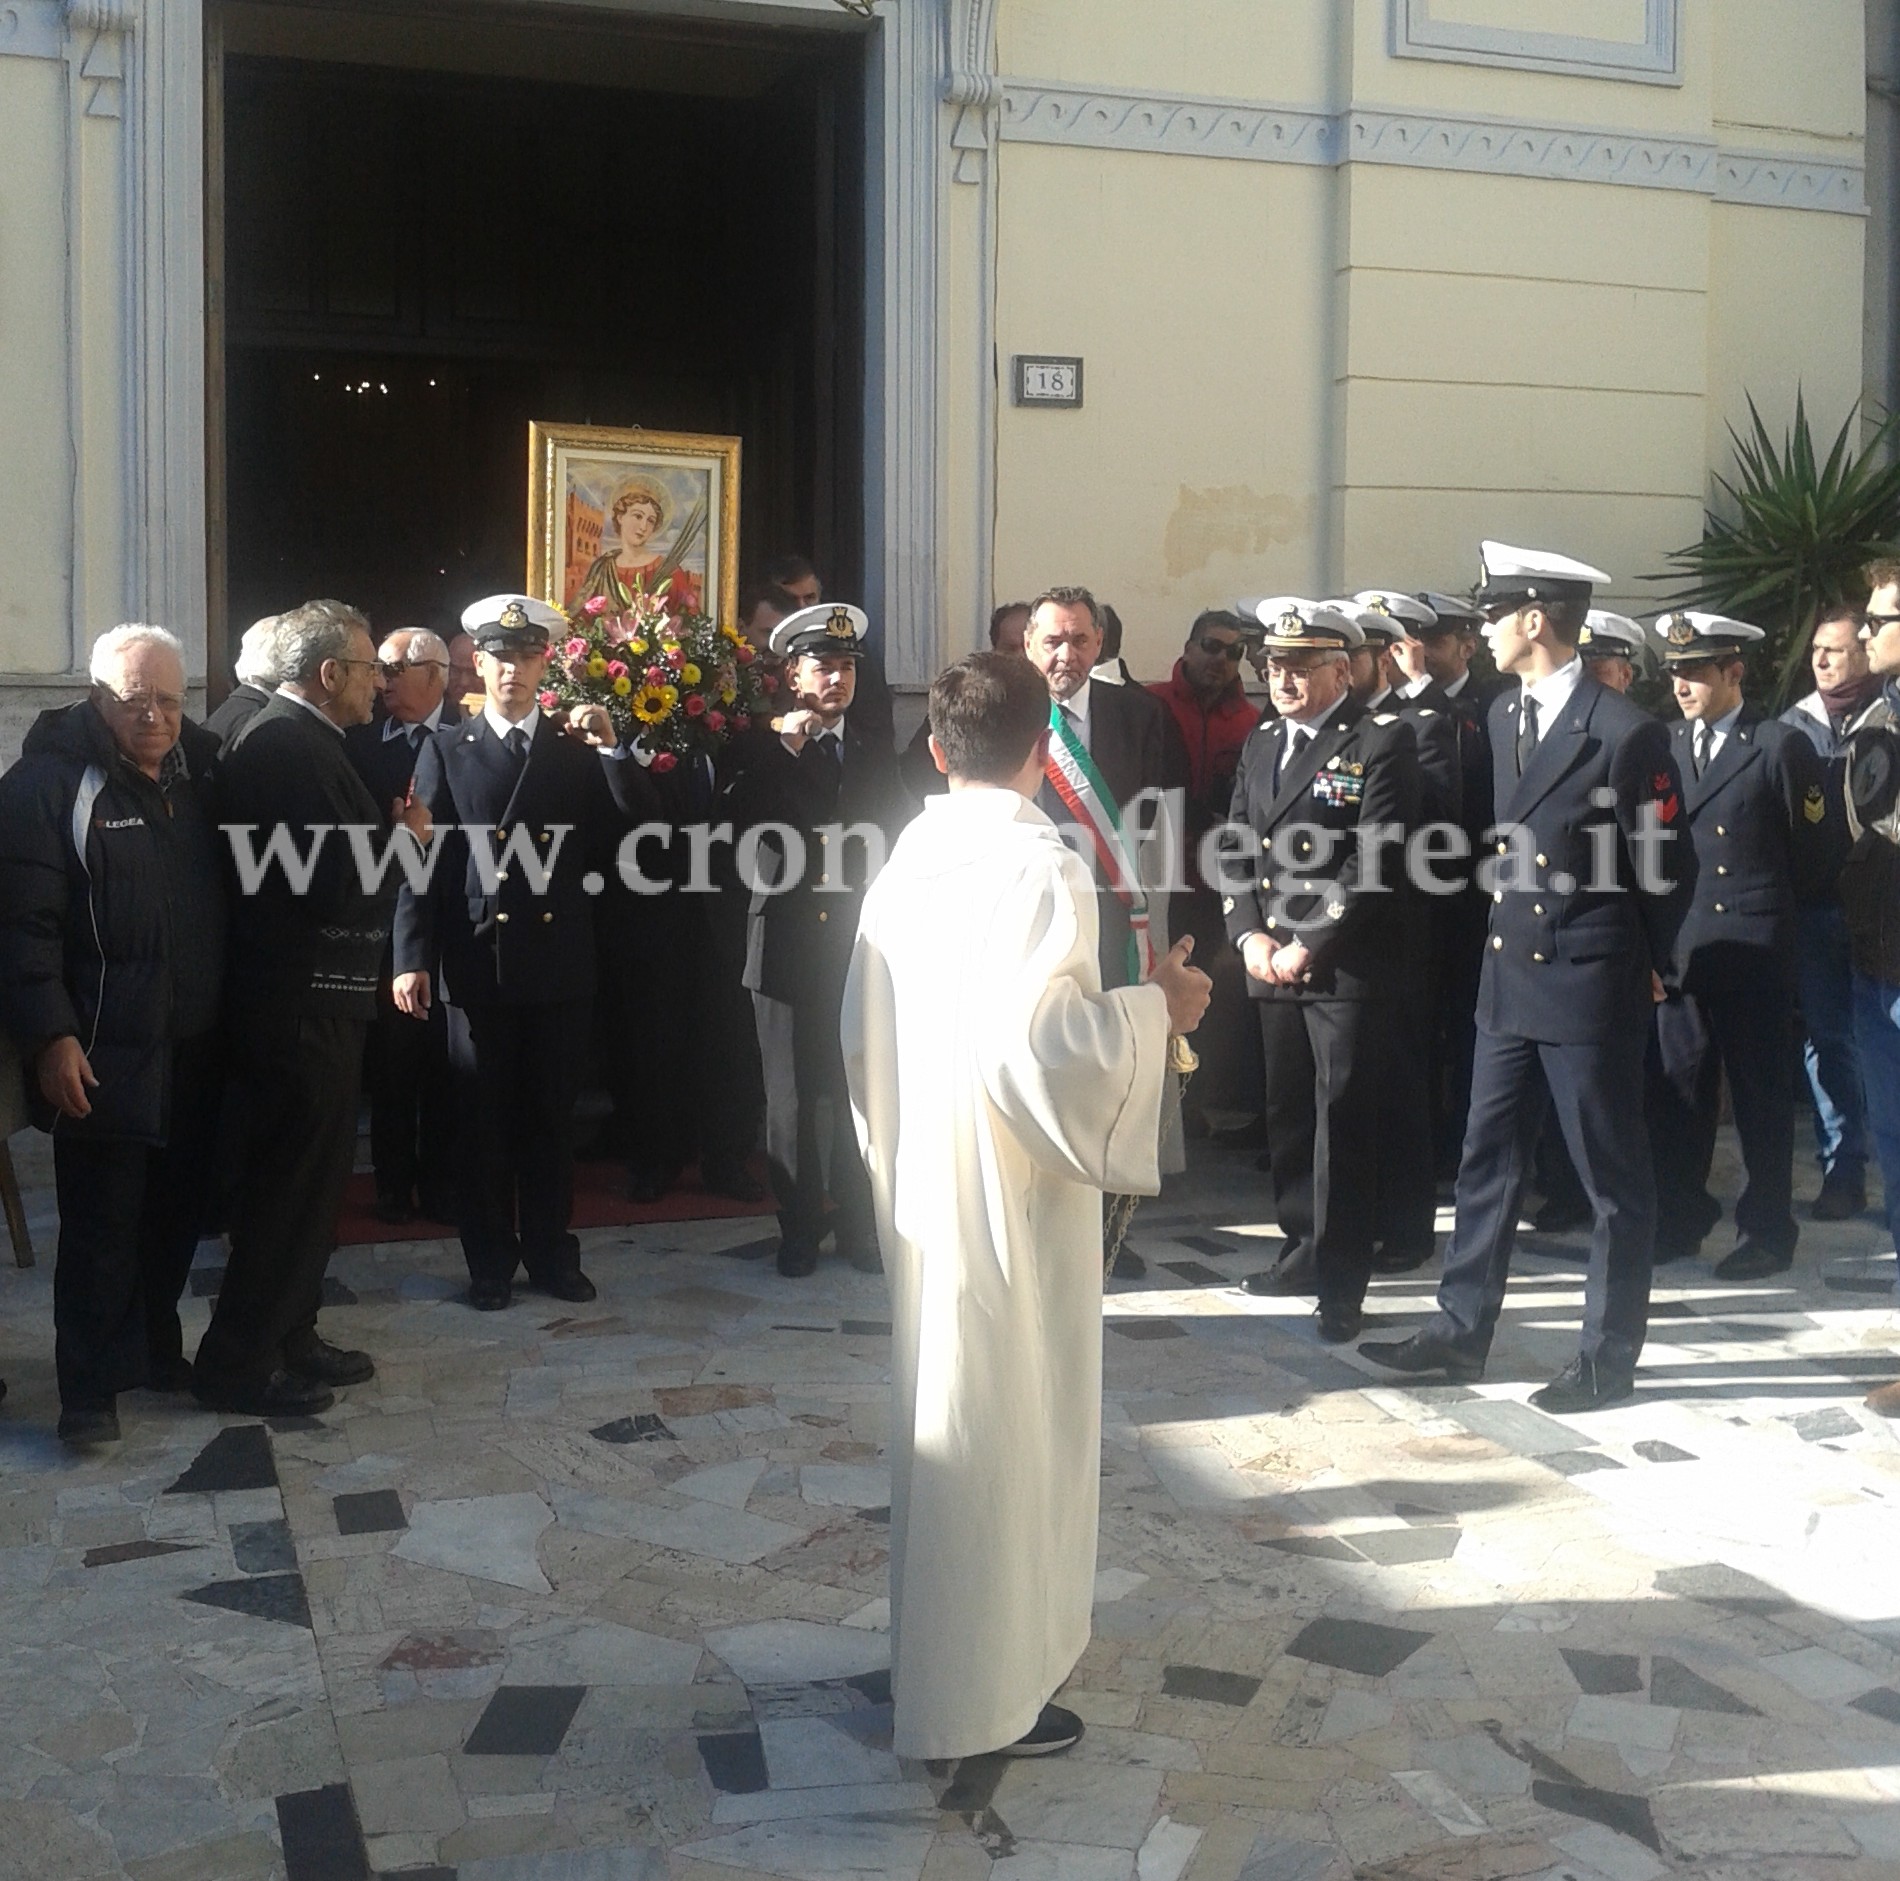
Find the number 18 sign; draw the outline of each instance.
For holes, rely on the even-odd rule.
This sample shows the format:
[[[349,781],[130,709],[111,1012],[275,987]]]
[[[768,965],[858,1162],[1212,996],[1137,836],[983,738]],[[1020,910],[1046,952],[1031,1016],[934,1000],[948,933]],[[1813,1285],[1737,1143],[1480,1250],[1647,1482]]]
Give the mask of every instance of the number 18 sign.
[[[1083,361],[1081,357],[1015,355],[1013,359],[1014,401],[1018,406],[1042,406],[1079,409],[1083,402]]]

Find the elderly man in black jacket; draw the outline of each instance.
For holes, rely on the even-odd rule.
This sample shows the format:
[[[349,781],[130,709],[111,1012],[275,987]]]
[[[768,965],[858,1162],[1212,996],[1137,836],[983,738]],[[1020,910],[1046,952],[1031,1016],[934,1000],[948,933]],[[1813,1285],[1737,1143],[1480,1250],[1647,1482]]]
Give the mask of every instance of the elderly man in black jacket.
[[[221,809],[239,882],[232,933],[230,1021],[243,1102],[244,1139],[225,1281],[196,1360],[196,1393],[210,1407],[258,1415],[307,1413],[329,1407],[334,1388],[373,1376],[370,1357],[326,1343],[316,1331],[321,1285],[354,1156],[360,1067],[396,890],[392,873],[376,868],[388,840],[383,812],[350,763],[343,732],[370,717],[377,664],[366,621],[338,601],[312,601],[282,617],[277,631],[286,679],[221,765]]]
[[[209,782],[216,742],[183,718],[185,675],[180,643],[161,628],[132,625],[104,634],[91,652],[92,693],[84,702],[43,713],[26,737],[22,759],[0,781],[0,1014],[31,1067],[36,1119],[52,1131],[61,1227],[55,1283],[55,1353],[62,1438],[77,1445],[117,1440],[116,1394],[130,1389],[189,1390],[177,1309],[197,1240],[218,1102],[217,1027],[224,935],[224,890]]]

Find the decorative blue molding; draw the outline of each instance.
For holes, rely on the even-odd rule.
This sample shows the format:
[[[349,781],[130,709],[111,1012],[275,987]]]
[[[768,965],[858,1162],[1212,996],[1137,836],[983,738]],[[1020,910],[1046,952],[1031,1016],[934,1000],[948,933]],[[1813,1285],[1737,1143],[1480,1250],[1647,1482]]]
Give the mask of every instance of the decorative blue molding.
[[[1325,166],[1362,162],[1529,178],[1667,189],[1713,197],[1722,202],[1865,215],[1862,167],[1824,159],[1721,150],[1712,141],[1651,136],[1523,121],[1369,109],[1334,115],[1299,107],[1002,79],[1000,136],[1008,141]]]
[[[58,59],[65,55],[65,10],[62,0],[0,0],[0,56]]]
[[[1571,76],[1674,86],[1682,85],[1680,0],[1646,0],[1645,36],[1641,44],[1582,35],[1539,33],[1434,18],[1434,0],[1389,0],[1389,48],[1392,56],[1501,67]]]

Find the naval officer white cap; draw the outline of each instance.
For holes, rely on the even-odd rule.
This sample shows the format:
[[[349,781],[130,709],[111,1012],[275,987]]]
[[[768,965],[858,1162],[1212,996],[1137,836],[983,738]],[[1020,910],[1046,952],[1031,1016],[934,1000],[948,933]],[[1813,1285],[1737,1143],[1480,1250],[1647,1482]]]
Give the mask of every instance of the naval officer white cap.
[[[1609,584],[1612,577],[1604,571],[1569,557],[1548,551],[1520,548],[1486,539],[1481,545],[1481,583],[1476,602],[1488,614],[1497,615],[1539,603],[1558,601],[1588,601],[1594,586]]]

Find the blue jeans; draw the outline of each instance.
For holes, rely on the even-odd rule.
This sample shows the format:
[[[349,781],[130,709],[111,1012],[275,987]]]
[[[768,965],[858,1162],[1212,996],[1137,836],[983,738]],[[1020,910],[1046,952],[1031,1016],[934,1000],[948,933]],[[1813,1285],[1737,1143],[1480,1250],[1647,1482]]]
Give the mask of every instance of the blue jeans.
[[[1853,980],[1855,1030],[1865,1078],[1868,1123],[1885,1190],[1885,1207],[1889,1231],[1900,1246],[1900,987],[1855,971]]]
[[[1840,1172],[1844,1180],[1862,1181],[1867,1154],[1867,1105],[1860,1052],[1855,1040],[1854,975],[1844,914],[1837,904],[1806,905],[1797,910],[1798,996],[1804,1032],[1803,1055],[1811,1094],[1818,1159],[1824,1176]]]

